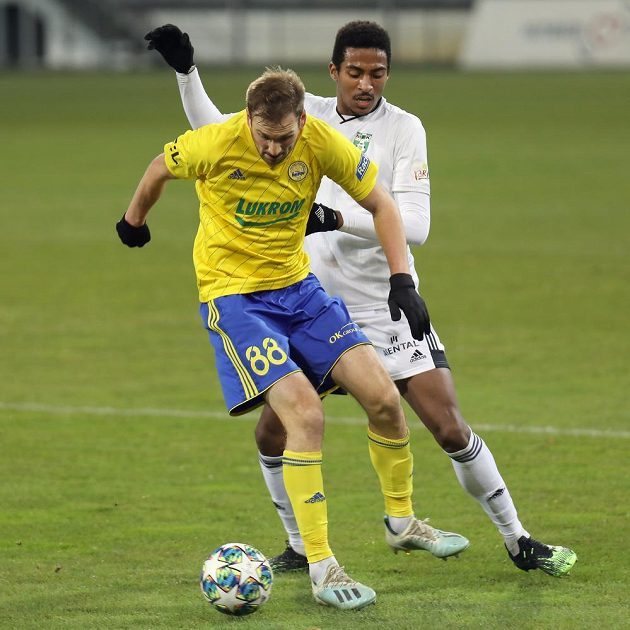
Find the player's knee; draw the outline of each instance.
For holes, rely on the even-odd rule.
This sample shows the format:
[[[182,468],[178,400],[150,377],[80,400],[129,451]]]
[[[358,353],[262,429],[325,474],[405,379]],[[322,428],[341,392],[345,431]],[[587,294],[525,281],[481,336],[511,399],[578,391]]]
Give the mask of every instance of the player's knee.
[[[323,413],[319,413],[314,409],[300,410],[297,420],[287,425],[286,446],[289,450],[298,451],[320,451],[322,447],[323,436],[324,432],[324,418]]]
[[[383,424],[392,425],[400,422],[404,422],[400,400],[400,396],[396,387],[392,385],[378,390],[371,392],[367,399],[361,402],[373,424]]]
[[[299,430],[303,430],[311,434],[323,434],[324,426],[324,416],[322,408],[309,407],[301,410],[300,415]]]
[[[318,397],[312,401],[301,399],[297,399],[286,417],[283,417],[283,421],[286,431],[286,438],[289,449],[296,450],[320,450],[324,431],[324,417],[323,408]]]
[[[448,452],[455,452],[464,449],[468,444],[470,436],[470,429],[467,424],[460,415],[457,409],[447,409],[441,414],[443,419],[435,425],[434,437],[442,449]]]

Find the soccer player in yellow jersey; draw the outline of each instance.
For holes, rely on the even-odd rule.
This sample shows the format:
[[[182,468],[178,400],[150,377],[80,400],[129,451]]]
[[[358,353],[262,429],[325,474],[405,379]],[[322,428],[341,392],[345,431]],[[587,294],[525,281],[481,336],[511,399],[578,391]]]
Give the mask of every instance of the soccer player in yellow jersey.
[[[194,180],[200,203],[200,222],[194,246],[194,259],[203,319],[213,344],[222,389],[230,414],[237,415],[266,403],[276,412],[288,434],[283,459],[284,481],[304,542],[314,598],[320,603],[342,609],[358,609],[375,602],[375,591],[349,577],[338,563],[328,543],[326,499],[321,471],[324,418],[320,395],[341,386],[356,398],[367,413],[370,455],[384,496],[386,512],[391,518],[412,519],[412,460],[408,430],[397,390],[366,337],[352,320],[342,301],[328,296],[311,273],[303,244],[309,212],[322,178],[327,175],[373,215],[374,226],[391,270],[389,304],[393,319],[400,319],[403,311],[414,337],[420,339],[430,331],[429,316],[409,273],[402,222],[394,201],[376,181],[377,167],[344,137],[323,122],[304,113],[304,85],[293,71],[276,68],[268,70],[248,87],[245,110],[228,121],[184,133],[151,162],[117,228],[120,239],[129,247],[142,246],[151,239],[145,216],[159,198],[166,182],[174,178]]]

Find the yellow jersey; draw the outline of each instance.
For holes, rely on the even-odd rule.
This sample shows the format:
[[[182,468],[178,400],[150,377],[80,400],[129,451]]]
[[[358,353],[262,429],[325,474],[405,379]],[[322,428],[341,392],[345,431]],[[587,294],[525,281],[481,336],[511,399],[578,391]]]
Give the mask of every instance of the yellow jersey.
[[[323,121],[309,116],[293,149],[282,162],[272,167],[261,158],[255,145],[244,110],[223,123],[209,125],[185,133],[164,147],[166,165],[175,178],[194,179],[200,204],[200,222],[194,244],[193,255],[200,299],[203,303],[220,296],[283,288],[303,279],[309,274],[309,259],[303,248],[307,220],[321,180],[325,175],[333,180],[358,202],[364,199],[376,185],[377,169],[351,142]]]

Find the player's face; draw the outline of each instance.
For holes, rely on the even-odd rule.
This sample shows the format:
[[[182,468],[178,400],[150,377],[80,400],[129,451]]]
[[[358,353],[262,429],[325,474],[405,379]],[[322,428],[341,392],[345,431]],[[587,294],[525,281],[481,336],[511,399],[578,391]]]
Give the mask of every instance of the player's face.
[[[258,115],[248,116],[248,121],[256,148],[263,159],[269,166],[275,166],[284,160],[295,146],[305,122],[305,112],[299,118],[291,112],[279,122],[272,122]]]
[[[337,108],[341,114],[358,116],[372,112],[382,94],[389,76],[387,69],[387,56],[384,50],[373,48],[347,48],[344,59],[339,68],[330,62],[329,71],[331,76],[337,85]]]

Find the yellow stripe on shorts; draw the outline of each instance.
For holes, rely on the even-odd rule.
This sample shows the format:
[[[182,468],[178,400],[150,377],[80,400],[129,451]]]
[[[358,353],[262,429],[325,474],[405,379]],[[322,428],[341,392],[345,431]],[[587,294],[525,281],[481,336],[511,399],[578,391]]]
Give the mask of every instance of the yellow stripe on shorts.
[[[208,303],[209,314],[208,319],[208,327],[219,335],[222,339],[225,351],[232,363],[238,375],[246,395],[247,399],[251,399],[258,395],[259,392],[251,376],[240,359],[228,335],[218,325],[220,315],[212,299]]]

